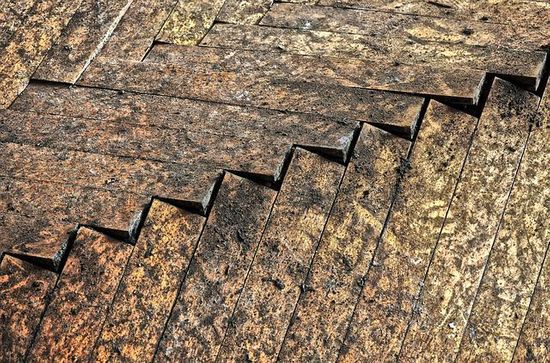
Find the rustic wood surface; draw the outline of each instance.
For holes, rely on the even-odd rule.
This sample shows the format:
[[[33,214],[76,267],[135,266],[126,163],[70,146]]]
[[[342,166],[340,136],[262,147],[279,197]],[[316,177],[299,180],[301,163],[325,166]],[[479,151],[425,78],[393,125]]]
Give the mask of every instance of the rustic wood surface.
[[[544,0],[8,0],[0,3],[0,362],[143,361],[417,362],[550,362],[550,84],[550,2]]]

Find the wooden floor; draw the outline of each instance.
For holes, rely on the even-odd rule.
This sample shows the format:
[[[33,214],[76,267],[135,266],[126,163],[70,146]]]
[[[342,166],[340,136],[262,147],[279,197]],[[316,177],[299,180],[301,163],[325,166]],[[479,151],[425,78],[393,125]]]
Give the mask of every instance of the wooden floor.
[[[285,3],[261,0],[5,0],[0,8],[0,362],[164,361],[429,362],[550,362],[550,86],[550,2],[544,0],[289,0]]]

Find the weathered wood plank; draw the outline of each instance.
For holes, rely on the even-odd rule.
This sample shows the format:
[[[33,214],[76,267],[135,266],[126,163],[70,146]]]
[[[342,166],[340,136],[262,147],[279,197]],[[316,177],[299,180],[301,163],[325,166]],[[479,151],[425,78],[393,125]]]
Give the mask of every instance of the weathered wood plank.
[[[217,21],[228,23],[241,24],[257,24],[270,8],[273,4],[273,0],[225,0],[225,1],[219,13],[216,18]]]
[[[365,361],[391,361],[396,359],[414,306],[416,297],[443,224],[477,121],[474,117],[433,101],[429,105],[410,158],[410,170],[404,175],[399,192],[393,205],[387,227],[373,258],[373,262],[365,277],[364,287],[353,316],[340,358],[342,362]]]
[[[0,176],[22,179],[57,183],[77,186],[108,190],[116,192],[121,191],[142,195],[141,199],[145,199],[149,196],[155,196],[192,202],[200,205],[205,196],[207,191],[218,177],[220,169],[205,164],[200,170],[197,166],[180,164],[171,162],[164,163],[131,157],[117,157],[108,155],[85,152],[73,151],[61,147],[57,150],[46,147],[35,147],[30,145],[0,142],[0,158],[4,161]],[[202,185],[196,185],[199,181]]]
[[[98,155],[110,155],[121,158],[122,165],[126,165],[130,169],[138,169],[146,165],[132,166],[133,160],[139,159],[145,164],[151,164],[152,169],[179,169],[180,178],[187,179],[198,171],[212,171],[223,168],[248,172],[270,180],[277,179],[286,154],[293,144],[307,145],[325,150],[335,156],[345,159],[356,125],[352,122],[337,123],[331,120],[316,119],[299,115],[282,115],[278,122],[269,123],[266,127],[262,128],[249,122],[228,122],[211,133],[202,122],[189,123],[189,119],[178,116],[172,119],[171,125],[161,128],[155,125],[133,125],[123,119],[104,121],[37,114],[25,112],[3,111],[0,114],[0,141],[21,144],[36,145],[71,153],[69,150],[82,151],[94,156],[83,156],[94,164],[108,165]],[[32,167],[32,158],[24,161]],[[112,177],[118,178],[123,174],[116,174]],[[182,127],[177,127],[177,118]],[[16,164],[15,168],[24,169]],[[179,165],[170,165],[166,163],[174,163]],[[114,166],[112,172],[119,167]],[[165,122],[170,124],[168,117]],[[142,179],[142,184],[148,182]],[[106,169],[101,174],[105,175]]]
[[[482,84],[485,77],[485,72],[471,69],[453,69],[452,73],[439,72],[436,67],[399,65],[388,62],[372,62],[367,60],[306,56],[289,53],[278,53],[258,51],[234,50],[219,48],[197,47],[186,47],[163,44],[159,44],[154,46],[145,60],[160,63],[175,63],[185,65],[191,64],[195,67],[200,67],[205,63],[215,65],[219,70],[240,72],[290,80],[298,82],[314,82],[322,84],[425,95],[447,100],[452,102],[473,104],[477,102]]]
[[[522,327],[521,334],[512,360],[514,363],[525,362],[546,362],[550,354],[550,304],[548,303],[550,300],[550,255],[547,254],[533,294],[531,303],[524,323]],[[548,233],[545,240],[548,241]]]
[[[138,61],[142,60],[176,4],[179,0],[134,0],[120,21],[102,50],[101,51],[101,56],[112,58],[122,58],[130,60]]]
[[[162,361],[214,361],[239,294],[252,260],[276,195],[275,191],[230,174],[226,173],[214,203],[206,226],[193,259],[157,354],[156,359]]]
[[[132,2],[132,0],[83,0],[78,10],[72,17],[54,46],[50,50],[34,74],[32,79],[37,79],[69,83],[74,83],[102,47]]]
[[[205,218],[179,209],[170,205],[157,201],[153,201],[137,242],[130,257],[106,320],[91,357],[95,362],[120,361],[152,361],[155,350],[160,339],[177,295],[178,289],[185,275],[186,269],[200,235]]]
[[[312,258],[330,211],[344,170],[342,166],[300,149],[296,149],[271,215],[255,259],[227,330],[218,358],[223,361],[234,360],[273,361],[277,356],[307,273]]]
[[[215,66],[211,65],[209,70],[206,66],[195,69],[175,64],[163,64],[148,62],[133,62],[117,60],[96,59],[79,83],[85,85],[178,97],[184,97],[216,102],[286,111],[309,113],[338,118],[344,118],[384,125],[402,133],[410,135],[418,118],[423,100],[417,97],[384,92],[332,86],[325,86],[315,83],[300,83],[266,77],[253,76],[236,72],[217,71]]]
[[[39,117],[34,120],[43,120],[47,122],[42,124],[31,121],[28,130],[18,129],[16,125],[6,133],[0,133],[0,139],[7,148],[0,151],[3,156],[16,155],[14,159],[8,160],[3,175],[14,175],[22,173],[28,177],[46,179],[48,174],[53,175],[56,179],[61,177],[69,181],[74,177],[77,184],[123,186],[137,193],[148,193],[154,185],[164,184],[169,187],[152,193],[176,199],[182,199],[176,184],[190,184],[195,175],[199,178],[201,173],[217,174],[217,170],[224,168],[249,172],[270,180],[276,179],[278,172],[284,161],[286,152],[290,149],[292,142],[267,136],[262,138],[254,139],[230,135],[195,134],[170,128],[161,132],[155,127],[106,126],[87,120],[64,119],[47,117]],[[154,178],[150,180],[140,177],[148,174]],[[21,149],[26,149],[30,155],[22,154]],[[85,160],[91,164],[80,163],[79,158]],[[65,133],[69,139],[62,137]],[[143,167],[151,169],[142,171]],[[28,145],[39,145],[39,148]],[[109,164],[114,161],[119,164]]]
[[[397,187],[401,164],[406,158],[411,143],[368,125],[364,125],[352,156],[316,255],[303,291],[297,304],[295,318],[290,326],[279,356],[280,361],[335,361],[357,298],[361,289],[360,282],[370,262]]]
[[[112,90],[77,87],[54,86],[39,84],[30,84],[10,108],[17,111],[42,113],[87,119],[110,120],[109,124],[117,124],[124,129],[131,125],[141,125],[163,129],[173,129],[188,133],[197,133],[223,136],[227,138],[226,143],[243,142],[252,138],[257,147],[266,148],[266,142],[260,141],[270,135],[286,142],[317,148],[343,161],[346,159],[349,146],[348,138],[357,126],[356,122],[340,118],[336,119],[312,114],[281,112],[257,108],[235,106],[187,99],[113,91]]]
[[[199,43],[211,27],[225,0],[187,0],[178,2],[157,37],[158,41],[175,44],[184,45],[195,45]]]
[[[34,5],[37,0],[6,0],[0,9],[0,49],[3,49],[7,44],[14,33],[19,28]]]
[[[540,50],[549,48],[550,28],[542,27],[536,31],[528,27],[532,24],[524,24],[517,26],[461,19],[430,17],[369,10],[348,9],[319,6],[300,5],[283,3],[275,3],[262,20],[261,25],[298,29],[328,31],[369,35],[375,37],[411,38],[437,42],[529,50]]]
[[[99,233],[81,227],[55,289],[51,302],[46,311],[36,338],[29,354],[29,362],[41,361],[45,357],[53,357],[60,361],[77,361],[87,360],[99,333],[131,250],[132,246],[109,238]]]
[[[422,289],[421,295],[402,348],[402,357],[406,360],[452,360],[457,355],[459,346],[473,302],[500,220],[528,134],[529,121],[537,107],[539,98],[504,81],[496,79],[483,112],[452,203]]]
[[[508,202],[501,226],[493,246],[462,342],[458,360],[463,361],[510,361],[512,357],[537,279],[550,236],[547,222],[550,217],[550,145],[550,129],[544,126],[533,129]]]
[[[16,362],[23,361],[27,350],[31,344],[31,340],[40,322],[41,316],[45,308],[57,277],[55,273],[37,267],[8,255],[3,255],[0,267],[0,355],[3,362]]]
[[[53,268],[57,268],[66,249],[66,245],[70,232],[74,230],[78,224],[101,226],[118,231],[123,234],[132,227],[132,217],[142,210],[149,199],[119,190],[115,191],[76,186],[65,182],[61,184],[43,180],[38,181],[0,177],[0,209],[2,213],[0,220],[0,250],[31,256]]]
[[[29,79],[40,63],[47,52],[79,6],[81,0],[64,1],[60,0],[48,0],[46,1],[37,1],[22,25],[20,30],[15,33],[7,46],[0,50],[0,109],[7,108],[28,83]],[[46,15],[47,21],[43,20]]]
[[[550,3],[544,0],[483,0],[479,1],[461,0],[440,0],[436,1],[412,0],[320,0],[318,5],[331,6],[337,6],[359,8],[373,8],[381,10],[410,14],[433,16],[448,18],[454,18],[487,22],[510,24],[517,26],[523,26],[527,25],[536,28],[541,28],[545,27],[550,16]]]
[[[403,64],[414,65],[431,64],[449,72],[456,68],[471,68],[509,77],[535,90],[540,81],[546,56],[545,52],[531,52],[472,46],[461,44],[449,44],[410,39],[409,37],[377,36],[296,29],[287,29],[249,25],[215,24],[200,44],[204,46],[221,47],[236,49],[283,51],[305,55],[328,56],[365,59],[384,62],[393,61]]]

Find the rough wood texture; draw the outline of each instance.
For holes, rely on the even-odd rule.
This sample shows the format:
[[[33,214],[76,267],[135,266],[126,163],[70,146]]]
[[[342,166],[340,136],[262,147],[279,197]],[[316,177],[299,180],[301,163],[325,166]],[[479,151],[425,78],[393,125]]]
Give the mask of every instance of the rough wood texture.
[[[0,50],[0,109],[7,108],[15,99],[20,92],[24,90],[32,74],[36,69],[49,49],[80,4],[80,0],[45,0],[36,2],[34,6],[25,19],[21,28],[11,38],[8,44]],[[44,22],[44,15],[48,20]]]
[[[392,199],[398,188],[399,171],[406,156],[411,143],[364,124],[333,209],[322,238],[303,291],[297,304],[295,315],[287,334],[279,356],[282,361],[296,360],[301,361],[334,361],[340,348],[353,308],[361,289],[361,281],[367,269],[390,207]]]
[[[3,251],[30,256],[53,269],[58,268],[67,248],[67,240],[78,224],[100,226],[117,232],[123,239],[132,225],[132,218],[143,209],[149,198],[120,190],[116,191],[76,185],[39,180],[19,179],[0,176],[0,206],[3,212],[0,221],[0,229],[5,232],[0,235],[0,245]]]
[[[267,156],[274,150],[283,148],[285,153],[289,145],[295,144],[320,149],[342,161],[346,159],[352,134],[359,124],[347,119],[323,117],[315,114],[302,114],[228,105],[162,96],[125,93],[110,90],[31,84],[12,106],[11,109],[26,112],[43,113],[71,117],[69,123],[89,124],[97,120],[106,121],[98,124],[124,131],[120,136],[144,145],[155,140],[145,141],[140,136],[132,137],[132,134],[148,129],[159,137],[158,141],[165,142],[164,135],[174,135],[170,138],[179,144],[173,144],[170,153],[178,158],[170,161],[181,161],[188,158],[207,158],[222,159],[232,163],[234,168],[243,168],[253,165],[252,154],[256,154],[260,159],[265,161]],[[201,153],[195,153],[184,150],[180,150],[182,139]],[[420,112],[421,99],[412,97],[410,107],[417,106],[416,113]],[[220,145],[227,145],[227,151],[232,149],[238,154],[226,155],[220,152]],[[149,146],[149,151],[154,153],[156,158],[166,158],[167,155],[153,151]],[[127,149],[133,145],[112,145],[117,149]],[[377,120],[381,121],[384,116],[389,117],[383,113],[376,113]],[[101,133],[111,140],[116,138],[108,133]],[[217,138],[209,141],[201,141],[196,138]],[[219,151],[210,150],[214,145]],[[65,133],[73,131],[71,126]],[[399,109],[395,108],[395,118]],[[166,144],[156,146],[166,148]],[[234,157],[241,154],[241,159]],[[266,136],[272,140],[265,140]],[[246,150],[245,145],[251,148]]]
[[[328,161],[316,155],[300,149],[296,149],[292,160],[272,212],[260,245],[227,330],[218,357],[222,361],[233,360],[274,361],[279,351],[308,270],[332,205],[344,170],[342,166]]]
[[[12,0],[4,3],[0,11],[0,48],[4,48],[6,44],[21,25],[37,0]]]
[[[224,2],[223,0],[191,0],[187,1],[179,1],[171,13],[165,24],[163,26],[160,33],[157,37],[158,41],[182,45],[195,45],[199,43],[209,30],[212,25]]]
[[[510,198],[485,271],[462,342],[459,357],[460,361],[498,360],[510,362],[518,339],[522,323],[526,314],[550,237],[548,229],[540,227],[547,224],[550,214],[550,143],[550,130],[546,125],[533,128],[511,193]],[[529,360],[526,352],[521,352],[518,357]],[[538,358],[544,356],[538,352],[534,357]]]
[[[93,361],[100,362],[123,361],[151,361],[162,334],[177,295],[178,289],[184,277],[188,264],[200,235],[205,218],[179,209],[158,201],[154,201],[149,211],[138,240],[129,259],[112,304],[91,357]]]
[[[528,52],[507,49],[503,50],[459,44],[438,43],[398,37],[387,36],[373,37],[369,35],[295,29],[287,29],[249,25],[215,24],[200,44],[206,46],[269,51],[282,51],[305,55],[339,57],[343,58],[352,57],[383,62],[388,60],[402,64],[414,65],[431,64],[436,65],[444,71],[450,71],[454,68],[472,68],[510,77],[535,90],[540,81],[546,54],[542,52]]]
[[[399,352],[412,310],[416,309],[415,300],[441,229],[470,144],[470,140],[477,124],[476,119],[459,111],[432,101],[426,113],[409,161],[410,170],[406,172],[401,183],[399,192],[393,205],[386,230],[374,255],[372,264],[365,275],[363,291],[356,308],[340,358],[344,362],[381,360],[388,361],[395,360]]]
[[[120,241],[114,240],[90,229],[81,228],[77,236],[72,250],[54,291],[52,300],[47,309],[29,355],[29,361],[34,362],[40,361],[45,357],[53,357],[61,361],[82,361],[88,359],[107,313],[132,248],[133,247]]]
[[[23,361],[34,334],[39,325],[44,310],[48,302],[50,294],[55,284],[57,277],[55,273],[34,266],[11,256],[4,255],[0,265],[0,356],[3,362],[14,362]]]
[[[204,231],[190,266],[180,294],[175,305],[163,339],[159,346],[156,359],[162,361],[214,361],[216,357],[238,297],[253,258],[276,195],[275,191],[252,182],[227,173],[224,178]]]
[[[273,0],[225,0],[225,1],[216,19],[217,21],[221,22],[239,24],[257,24],[273,4]]]
[[[345,59],[330,57],[323,58],[286,53],[282,53],[274,57],[272,52],[243,51],[220,48],[196,47],[183,47],[159,44],[154,47],[147,57],[147,61],[162,63],[192,64],[197,67],[204,63],[216,65],[219,70],[255,74],[300,82],[314,82],[319,84],[426,95],[454,102],[472,104],[477,103],[481,86],[485,76],[485,72],[469,69],[456,69],[451,73],[441,72],[429,66],[409,66],[386,62],[372,62],[367,60]]]
[[[411,96],[367,90],[360,90],[348,87],[327,86],[308,82],[290,82],[284,79],[244,74],[239,72],[218,70],[215,65],[206,65],[193,69],[175,64],[166,64],[147,62],[133,62],[118,60],[97,59],[78,84],[86,86],[100,87],[177,97],[184,97],[243,106],[249,106],[284,111],[310,113],[337,118],[343,118],[385,125],[390,128],[410,135],[417,121],[423,99]]]
[[[204,122],[190,123],[188,118],[178,117],[183,125],[179,128],[174,117],[169,120],[171,125],[164,127],[157,125],[135,125],[122,119],[104,121],[29,113],[22,113],[0,110],[0,124],[4,127],[0,132],[0,142],[39,146],[35,153],[44,154],[56,153],[48,149],[61,150],[65,158],[62,162],[70,163],[70,155],[75,154],[93,165],[108,165],[113,163],[100,159],[114,157],[119,162],[107,170],[93,172],[95,176],[81,175],[78,179],[107,177],[106,172],[113,178],[120,178],[122,168],[131,180],[127,183],[137,183],[138,190],[129,187],[132,192],[148,192],[146,183],[156,184],[154,180],[132,177],[136,173],[159,173],[157,183],[173,184],[171,191],[155,191],[158,195],[178,199],[177,195],[186,196],[175,185],[179,183],[183,184],[201,169],[214,175],[216,169],[224,168],[245,171],[273,179],[278,177],[278,170],[283,162],[285,154],[294,143],[329,150],[336,156],[345,159],[356,124],[351,122],[322,119],[298,115],[281,115],[277,122],[260,124],[252,126],[249,119],[244,119],[242,124],[235,119],[228,123],[223,133],[204,130]],[[23,167],[18,160],[13,160],[14,165],[5,166],[7,170],[24,171],[26,175],[33,174],[33,166]],[[45,179],[47,172],[58,173],[54,165],[50,170],[39,170]],[[72,178],[72,173],[79,173],[79,165],[75,166],[65,177]],[[166,178],[161,175],[165,173],[180,174],[179,178]],[[38,156],[26,162],[37,163]],[[306,127],[300,124],[309,119]],[[206,148],[204,144],[217,146]],[[7,149],[3,154],[10,153]]]
[[[298,29],[328,31],[369,35],[373,37],[411,38],[425,41],[458,44],[529,50],[541,50],[549,47],[550,28],[542,27],[535,31],[524,24],[517,26],[474,21],[432,17],[422,17],[413,15],[369,10],[362,10],[291,4],[280,3],[273,5],[260,24],[264,25]]]
[[[550,301],[550,291],[549,287],[550,281],[550,259],[548,253],[548,247],[547,245],[546,258],[536,285],[525,321],[523,324],[519,341],[515,350],[513,360],[514,363],[527,361],[544,362],[548,357],[550,353],[550,306],[547,301]]]
[[[142,59],[146,54],[178,0],[134,0],[107,42],[101,52],[102,56],[114,58],[121,58],[138,61]]]
[[[74,83],[103,45],[126,11],[132,0],[82,0],[81,5],[63,31],[56,45],[51,48],[32,78],[37,79],[70,83]]]
[[[548,361],[548,306],[547,302],[549,215],[548,167],[550,111],[549,61],[550,2],[543,0],[0,0],[0,259],[4,258],[0,271],[0,361],[24,361],[32,343],[31,361],[436,361]]]
[[[451,360],[457,355],[459,346],[495,235],[527,138],[530,120],[537,107],[538,98],[504,81],[496,79],[482,116],[459,183],[430,266],[419,298],[417,311],[414,316],[402,350],[403,359]]]
[[[436,1],[414,0],[319,0],[318,4],[325,6],[335,6],[376,9],[401,13],[471,20],[501,24],[510,24],[514,26],[523,26],[528,25],[536,29],[545,27],[547,21],[550,17],[550,4],[545,0],[482,0],[478,1],[462,0],[440,0]]]

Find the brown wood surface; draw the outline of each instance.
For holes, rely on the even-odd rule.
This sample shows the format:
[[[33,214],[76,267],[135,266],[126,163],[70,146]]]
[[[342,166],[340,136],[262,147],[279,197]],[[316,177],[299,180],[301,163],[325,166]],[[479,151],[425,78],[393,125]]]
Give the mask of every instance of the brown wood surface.
[[[428,361],[549,361],[548,285],[550,98],[550,2],[541,0],[7,0],[0,4],[0,362],[41,361],[301,361],[405,362]]]

